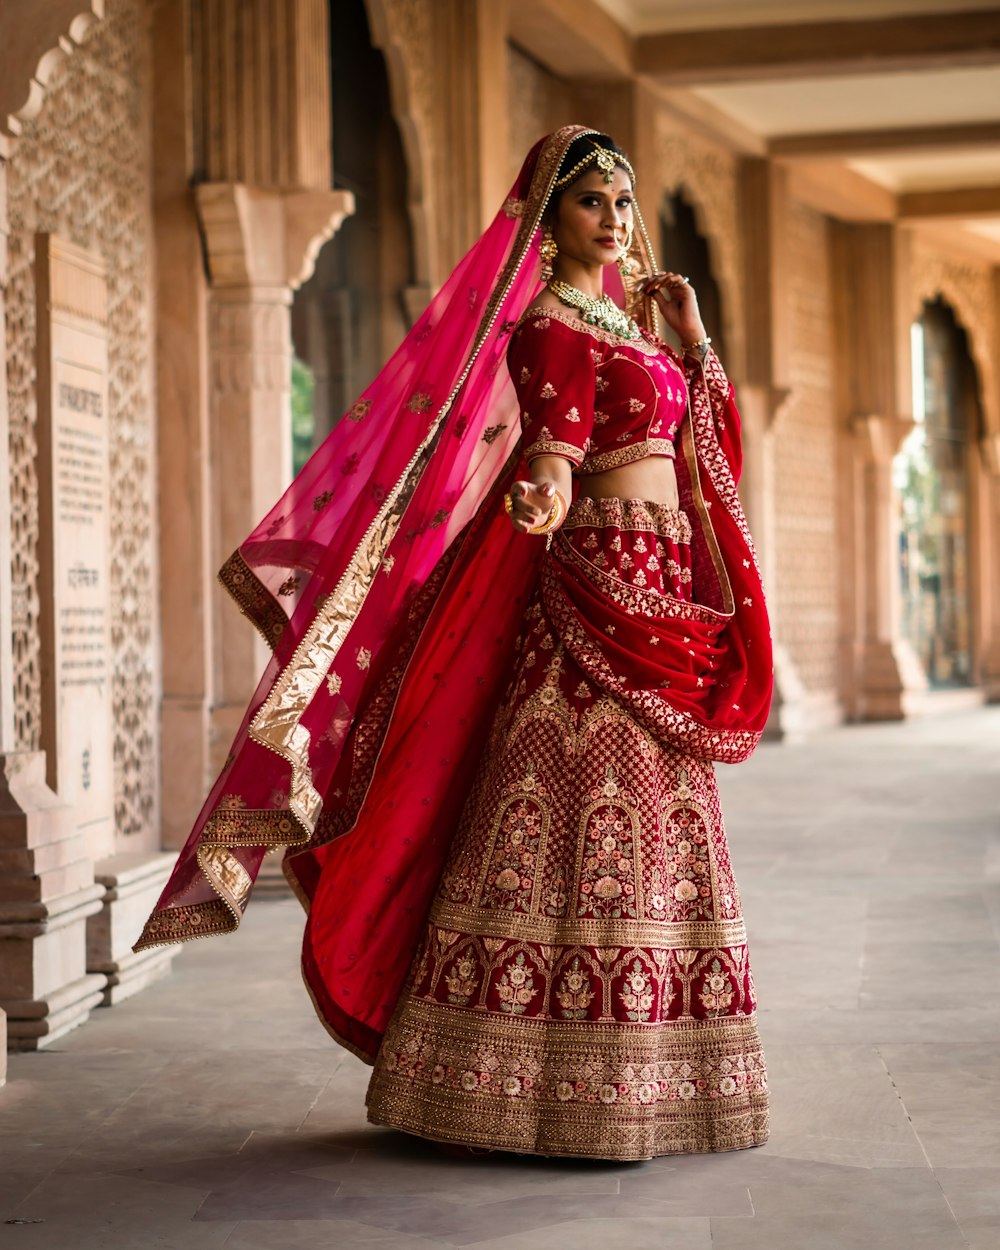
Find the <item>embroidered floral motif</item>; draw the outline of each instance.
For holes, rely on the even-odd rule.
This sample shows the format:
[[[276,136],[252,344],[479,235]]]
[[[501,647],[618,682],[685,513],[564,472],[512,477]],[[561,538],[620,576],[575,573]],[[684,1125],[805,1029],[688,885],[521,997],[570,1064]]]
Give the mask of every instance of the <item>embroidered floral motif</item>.
[[[487,445],[491,445],[507,427],[506,424],[498,424],[486,428],[483,434],[482,439]]]
[[[575,956],[568,968],[564,972],[556,996],[563,1017],[569,1019],[582,1019],[586,1017],[588,1007],[595,997],[594,991],[590,989],[590,975],[581,965],[580,956]]]
[[[430,394],[425,392],[415,392],[408,401],[407,405],[407,409],[414,414],[421,414],[426,412],[430,409],[432,402]]]
[[[565,413],[563,419],[572,423],[577,423],[581,421],[578,409],[574,406]]]
[[[358,650],[356,658],[356,662],[358,669],[364,671],[368,669],[370,665],[372,657],[372,652],[368,649],[363,647]]]
[[[281,584],[278,590],[278,595],[286,597],[295,594],[301,584],[299,576],[295,575],[291,575]]]
[[[526,366],[521,368],[520,377],[520,381],[522,385],[526,384],[529,382],[531,375],[530,369]]]
[[[539,393],[541,398],[546,399],[557,397],[557,392],[553,385],[549,382],[546,382],[542,387]]]
[[[330,672],[327,676],[326,681],[328,692],[332,695],[338,694],[342,687],[342,679],[341,675],[335,672]]]
[[[332,500],[334,496],[332,491],[327,490],[314,498],[312,506],[315,511],[322,511]]]
[[[650,974],[637,957],[624,979],[624,987],[619,996],[625,1009],[626,1018],[637,1023],[643,1023],[650,1020],[654,999]]]
[[[636,917],[636,873],[635,869],[637,802],[631,792],[620,787],[613,765],[608,763],[604,785],[591,790],[592,805],[586,811],[577,915],[607,918]]]
[[[372,409],[372,401],[367,399],[358,399],[350,409],[347,414],[348,419],[357,422],[362,421]]]
[[[526,961],[524,953],[520,951],[511,965],[506,967],[500,978],[497,988],[501,1011],[514,1015],[523,1014],[535,995],[535,980],[530,967]]]
[[[448,991],[448,1002],[458,1006],[467,1006],[478,992],[479,986],[478,963],[475,957],[474,948],[470,945],[450,965],[444,976]]]
[[[719,1016],[727,1013],[734,997],[732,984],[719,959],[714,959],[703,979],[703,983],[698,995],[707,1016]]]
[[[678,806],[667,814],[664,839],[667,871],[672,879],[672,894],[675,904],[673,918],[679,920],[713,919],[711,876],[708,848],[708,838],[700,814],[688,807]]]

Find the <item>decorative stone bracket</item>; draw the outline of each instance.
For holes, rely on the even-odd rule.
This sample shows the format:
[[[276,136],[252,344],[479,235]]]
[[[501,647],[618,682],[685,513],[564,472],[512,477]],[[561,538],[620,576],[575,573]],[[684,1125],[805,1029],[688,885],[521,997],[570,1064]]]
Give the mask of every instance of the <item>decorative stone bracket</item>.
[[[334,235],[344,219],[354,212],[354,196],[347,191],[274,191],[251,188],[239,183],[203,183],[194,188],[206,247],[212,287],[279,287],[295,289],[311,276],[320,248]]]
[[[1000,433],[990,433],[983,436],[980,441],[983,463],[988,473],[995,477],[1000,477]]]
[[[864,462],[873,465],[888,465],[901,448],[903,443],[916,424],[912,416],[901,414],[855,414],[851,419],[851,427],[856,439]]]

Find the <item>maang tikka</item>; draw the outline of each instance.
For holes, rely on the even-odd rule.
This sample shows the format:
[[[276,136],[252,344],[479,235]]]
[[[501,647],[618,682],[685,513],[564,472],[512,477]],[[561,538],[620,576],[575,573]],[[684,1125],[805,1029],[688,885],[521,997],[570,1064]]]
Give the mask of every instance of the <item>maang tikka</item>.
[[[541,259],[541,278],[544,283],[549,283],[553,277],[553,263],[558,254],[558,248],[550,227],[545,225],[542,232],[542,241],[539,248]]]

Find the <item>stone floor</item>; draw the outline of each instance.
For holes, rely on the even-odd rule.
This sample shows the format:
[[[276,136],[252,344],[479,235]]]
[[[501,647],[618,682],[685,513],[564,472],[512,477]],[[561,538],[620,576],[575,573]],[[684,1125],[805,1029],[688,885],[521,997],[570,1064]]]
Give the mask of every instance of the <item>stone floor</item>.
[[[445,1159],[421,1142],[366,1125],[361,1105],[367,1069],[332,1045],[311,1012],[297,976],[298,904],[259,900],[237,936],[185,948],[170,979],[93,1020],[45,1053],[11,1056],[10,1083],[0,1094],[0,1250],[441,1250],[452,1247],[503,1250],[998,1250],[1000,1232],[1000,708],[898,726],[843,729],[806,744],[763,748],[747,766],[721,770],[733,854],[748,917],[773,1094],[772,1140],[758,1150],[619,1166],[503,1157],[462,1162]]]

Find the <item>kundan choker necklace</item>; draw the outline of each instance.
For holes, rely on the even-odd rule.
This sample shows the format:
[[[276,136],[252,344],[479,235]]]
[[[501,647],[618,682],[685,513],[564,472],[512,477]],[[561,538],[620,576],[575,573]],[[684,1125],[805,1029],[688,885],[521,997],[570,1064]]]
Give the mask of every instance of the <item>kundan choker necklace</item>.
[[[564,305],[578,309],[584,322],[602,328],[623,339],[632,340],[639,338],[641,333],[637,323],[613,302],[609,295],[605,294],[598,298],[592,297],[560,279],[549,280],[548,288]]]

